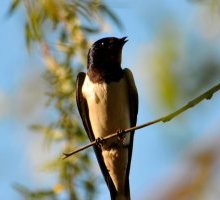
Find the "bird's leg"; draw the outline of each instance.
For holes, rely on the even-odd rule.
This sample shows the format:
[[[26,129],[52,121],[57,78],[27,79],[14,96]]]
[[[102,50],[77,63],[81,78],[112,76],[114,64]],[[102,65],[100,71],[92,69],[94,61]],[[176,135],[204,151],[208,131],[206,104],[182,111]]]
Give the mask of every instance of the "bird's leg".
[[[118,140],[122,142],[123,144],[125,137],[125,131],[122,129],[118,129],[117,132],[117,136]]]
[[[99,137],[95,139],[96,145],[97,147],[101,148],[104,142],[104,139],[100,137]]]

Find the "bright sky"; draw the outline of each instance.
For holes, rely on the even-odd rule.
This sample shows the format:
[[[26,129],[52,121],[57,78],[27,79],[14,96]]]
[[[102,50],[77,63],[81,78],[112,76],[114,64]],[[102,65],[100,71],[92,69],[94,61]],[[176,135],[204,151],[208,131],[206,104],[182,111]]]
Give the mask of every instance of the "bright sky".
[[[10,1],[6,0],[2,0],[0,4],[0,21],[1,25],[0,34],[0,107],[0,134],[1,138],[0,143],[0,199],[14,200],[19,199],[19,195],[13,190],[12,185],[17,182],[32,188],[32,186],[41,186],[49,184],[48,176],[44,178],[44,174],[34,174],[33,170],[38,170],[39,163],[37,157],[42,157],[40,149],[41,140],[29,131],[27,128],[34,120],[40,117],[40,112],[33,116],[31,111],[32,120],[24,119],[20,111],[20,103],[26,100],[19,96],[19,91],[23,91],[21,87],[25,73],[29,74],[35,78],[39,76],[39,72],[35,75],[34,67],[43,69],[32,63],[40,63],[40,57],[35,55],[29,58],[25,49],[25,45],[23,31],[23,17],[21,12],[17,12],[13,17],[7,18],[6,11]],[[173,15],[183,30],[187,31],[194,28],[195,23],[193,21],[197,9],[195,5],[183,0],[176,1],[170,0],[165,1],[161,0],[152,1],[138,0],[134,1],[130,0],[118,0],[113,7],[125,26],[125,30],[122,34],[113,27],[112,34],[119,36],[128,36],[129,40],[124,49],[123,56],[123,66],[129,67],[133,70],[140,96],[140,110],[138,119],[138,123],[140,124],[160,116],[156,113],[152,113],[151,102],[147,101],[146,97],[152,94],[144,94],[146,89],[142,83],[141,68],[138,58],[142,47],[148,43],[152,45],[152,41],[156,30],[163,19]],[[168,147],[162,134],[163,130],[166,132],[179,130],[173,121],[166,125],[158,125],[140,130],[140,134],[136,134],[130,180],[131,188],[131,192],[133,199],[142,199],[144,193],[148,193],[161,179],[167,175],[172,166],[179,158],[185,147],[176,148],[174,144]],[[216,106],[220,99],[219,93],[211,102],[201,105],[201,109],[195,108],[196,113],[192,119],[200,117],[207,123],[192,123],[192,132],[198,130],[203,133],[208,132],[211,126],[216,124],[220,116],[220,112],[216,112]],[[108,199],[108,194],[106,189],[103,185],[100,192],[99,200]],[[199,135],[192,133],[191,137],[188,135],[190,141]],[[107,34],[100,34],[93,39],[97,39]],[[205,116],[199,115],[208,109]],[[46,159],[47,155],[42,158]],[[42,102],[42,98],[38,101]],[[183,125],[180,129],[184,129]]]

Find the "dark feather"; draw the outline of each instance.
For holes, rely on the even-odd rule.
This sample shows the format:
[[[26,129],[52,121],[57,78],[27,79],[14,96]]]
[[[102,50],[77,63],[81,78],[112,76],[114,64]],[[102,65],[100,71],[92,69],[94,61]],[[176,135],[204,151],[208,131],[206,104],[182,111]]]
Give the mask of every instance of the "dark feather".
[[[127,81],[128,87],[129,103],[130,109],[130,125],[131,127],[136,126],[138,110],[138,94],[137,89],[135,85],[134,79],[131,71],[127,68],[123,69],[124,75]],[[128,152],[128,164],[126,174],[126,183],[125,188],[126,196],[130,197],[129,178],[130,168],[132,155],[133,143],[134,136],[134,132],[133,130],[130,134],[130,142]]]

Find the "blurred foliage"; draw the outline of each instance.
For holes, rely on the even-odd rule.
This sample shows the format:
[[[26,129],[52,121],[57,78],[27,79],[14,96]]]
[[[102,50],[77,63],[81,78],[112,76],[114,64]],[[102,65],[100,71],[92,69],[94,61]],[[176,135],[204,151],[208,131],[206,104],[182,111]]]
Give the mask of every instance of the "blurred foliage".
[[[193,16],[189,17],[190,23],[181,27],[182,22],[174,15],[171,17],[163,16],[155,32],[152,44],[147,46],[141,56],[142,62],[149,75],[151,81],[146,84],[152,91],[151,96],[146,93],[148,98],[153,98],[153,108],[167,112],[181,106],[181,105],[197,96],[220,81],[220,47],[219,43],[220,31],[212,31],[217,29],[220,30],[219,22],[220,10],[218,6],[211,10],[212,3],[216,2],[215,6],[220,5],[218,0],[198,1],[198,8]],[[219,154],[219,127],[218,123],[219,115],[219,106],[214,103],[212,109],[210,117],[210,110],[199,107],[189,114],[186,114],[179,118],[169,127],[162,127],[161,135],[170,150],[172,159],[177,156],[178,160],[164,179],[160,177],[157,184],[148,196],[142,199],[167,200],[215,200],[219,199],[219,167],[220,163]],[[207,135],[203,142],[199,141],[195,142],[200,137],[204,137],[204,131],[202,123],[210,126],[206,129]],[[217,137],[213,137],[212,130],[215,125]],[[196,145],[199,146],[199,151],[194,149]],[[200,15],[202,13],[205,11],[207,15]],[[187,155],[180,156],[185,151]],[[209,118],[213,120],[211,123],[207,119]],[[192,142],[192,149],[188,148]],[[217,119],[214,123],[214,115]],[[207,22],[210,18],[209,27]],[[203,30],[200,26],[205,27]],[[180,123],[184,120],[183,124]]]
[[[153,87],[156,106],[166,110],[173,110],[189,100],[197,96],[204,91],[218,83],[220,75],[220,71],[219,48],[218,44],[214,40],[210,45],[210,42],[192,35],[188,39],[176,21],[172,19],[168,20],[164,20],[161,24],[155,35],[154,46],[144,52],[145,55],[140,55],[144,58],[148,58],[148,66],[145,66],[150,70],[149,73],[151,76],[151,82],[154,87]]]
[[[166,23],[159,29],[158,34],[156,42],[154,54],[151,60],[151,69],[156,79],[155,80],[158,84],[154,86],[157,88],[157,94],[160,94],[159,95],[158,99],[163,100],[159,102],[164,104],[169,107],[174,108],[176,101],[176,97],[178,94],[178,86],[176,83],[177,81],[175,77],[175,65],[179,58],[179,54],[178,48],[181,44],[177,42],[179,35],[172,23]]]
[[[189,177],[185,177],[185,180],[179,180],[178,184],[176,186],[165,199],[170,200],[175,200],[198,199],[203,199],[204,196],[205,198],[205,189],[209,186],[209,182],[212,176],[215,169],[214,170],[214,165],[217,164],[218,160],[215,154],[215,152],[206,150],[197,155],[193,155],[194,157],[189,161],[188,161],[192,166],[193,164],[194,171],[193,169]]]
[[[194,3],[198,3],[203,4],[212,12],[217,12],[215,11],[219,12],[220,10],[219,11],[220,7],[220,1],[218,0],[188,0]]]
[[[145,199],[164,200],[187,200],[191,199],[196,200],[215,200],[219,199],[219,169],[220,163],[219,150],[219,143],[218,139],[219,135],[218,133],[214,138],[207,143],[207,138],[201,142],[201,140],[197,143],[188,148],[184,155],[179,162],[179,164],[172,169],[165,179],[160,179],[159,186],[155,187],[155,191],[151,194]],[[158,188],[163,187],[165,183],[167,185],[158,192]]]
[[[18,184],[14,186],[15,189],[21,193],[22,193],[23,196],[25,200],[47,200],[45,199],[50,200],[57,200],[55,191],[51,190],[47,190],[35,191],[36,192],[31,191],[25,187]]]
[[[37,124],[32,126],[33,129],[42,133],[48,144],[53,145],[62,146],[61,152],[57,156],[46,163],[44,168],[49,172],[58,174],[57,184],[50,189],[46,190],[45,189],[33,191],[21,185],[17,185],[16,189],[23,194],[24,199],[60,199],[59,194],[61,192],[67,196],[69,200],[86,199],[94,199],[97,189],[97,177],[93,174],[91,169],[92,165],[91,159],[88,155],[88,152],[84,152],[78,155],[77,158],[62,160],[61,157],[62,152],[67,152],[85,142],[87,137],[80,125],[78,116],[76,112],[75,91],[75,79],[78,71],[82,69],[82,66],[86,66],[86,60],[89,43],[88,39],[90,35],[99,33],[107,22],[105,17],[110,19],[121,28],[122,26],[119,20],[103,1],[99,0],[37,0],[13,0],[8,12],[11,15],[17,9],[22,6],[27,17],[24,25],[27,48],[30,50],[36,48],[36,44],[38,44],[42,53],[47,68],[44,76],[48,83],[48,105],[52,105],[57,116],[57,120],[53,121],[47,125]]]

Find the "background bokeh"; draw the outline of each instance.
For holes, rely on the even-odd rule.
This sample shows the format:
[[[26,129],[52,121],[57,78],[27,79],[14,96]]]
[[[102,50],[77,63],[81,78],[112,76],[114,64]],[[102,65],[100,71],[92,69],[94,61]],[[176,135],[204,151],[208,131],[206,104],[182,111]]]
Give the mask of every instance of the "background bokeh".
[[[118,25],[110,20],[105,21],[100,32],[89,35],[88,40],[92,42],[102,37],[111,36],[128,36],[129,42],[124,46],[122,66],[130,68],[133,72],[140,98],[138,124],[152,120],[173,111],[219,82],[220,72],[220,11],[220,4],[218,0],[203,1],[195,0],[164,1],[160,0],[112,1],[108,0],[106,4],[118,17],[125,28],[120,29]],[[0,199],[22,199],[27,187],[30,191],[51,188],[59,199],[69,199],[64,191],[62,183],[58,181],[58,172],[51,173],[51,166],[41,164],[60,154],[63,143],[55,143],[50,147],[50,131],[46,140],[42,133],[42,127],[34,126],[35,130],[29,128],[34,124],[48,124],[57,119],[58,114],[51,105],[47,107],[48,98],[46,94],[48,90],[48,83],[45,79],[45,66],[49,64],[45,63],[39,45],[34,43],[30,53],[26,48],[24,26],[26,19],[25,9],[21,6],[9,17],[8,9],[12,3],[8,0],[1,0],[0,5],[0,59],[0,160]],[[219,200],[220,188],[220,141],[220,123],[220,94],[216,93],[210,101],[205,101],[169,122],[154,125],[137,131],[135,138],[130,180],[132,199],[169,200],[183,200],[187,199],[202,200]],[[109,194],[103,181],[92,151],[88,154],[95,161],[91,166],[91,172],[100,178],[94,182],[98,188],[96,192],[97,199],[109,199]],[[57,35],[50,33],[47,39],[53,44]],[[81,193],[84,188],[77,181],[74,186]],[[51,134],[59,139],[61,132],[51,133]],[[81,158],[77,155],[71,162]],[[84,137],[81,143],[85,143]],[[77,142],[76,147],[81,145]]]

